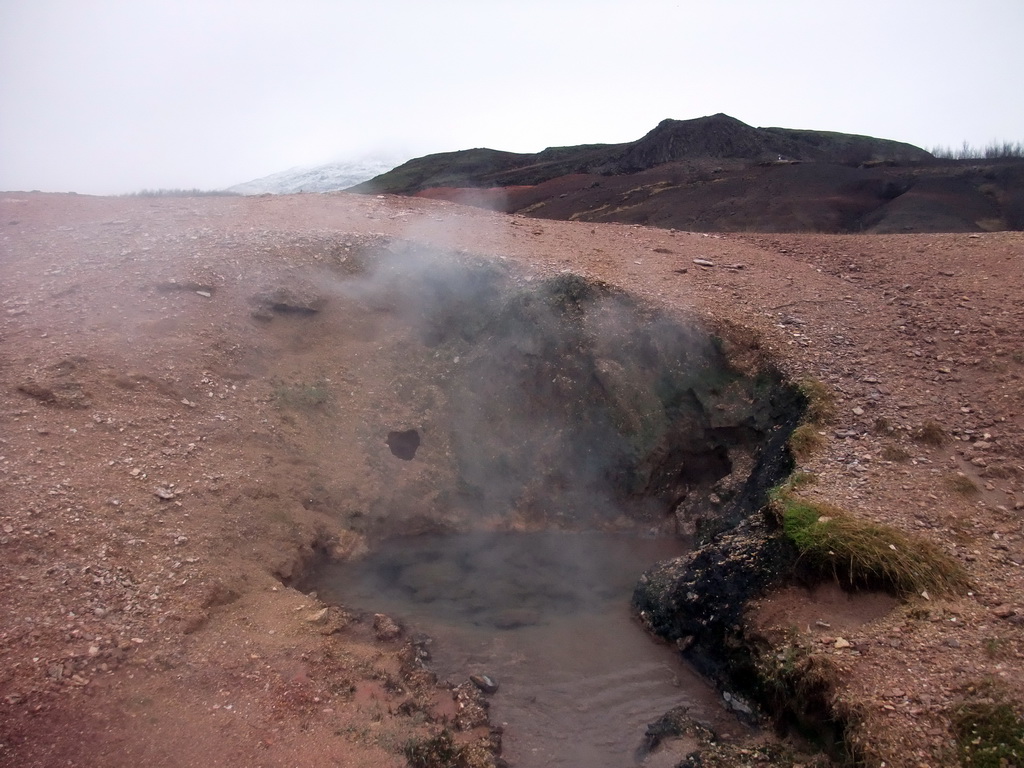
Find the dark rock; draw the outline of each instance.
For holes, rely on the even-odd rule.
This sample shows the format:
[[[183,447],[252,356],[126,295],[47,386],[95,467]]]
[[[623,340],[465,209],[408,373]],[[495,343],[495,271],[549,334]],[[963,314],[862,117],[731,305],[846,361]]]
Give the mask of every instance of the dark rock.
[[[402,632],[401,627],[392,619],[386,615],[378,613],[374,615],[373,626],[376,637],[382,641],[389,641],[394,640],[401,636]]]
[[[632,603],[645,626],[653,633],[673,643],[683,642],[687,648],[685,655],[701,671],[720,683],[730,684],[736,668],[734,655],[744,653],[735,643],[736,628],[742,624],[742,615],[747,602],[790,577],[798,556],[791,543],[763,513],[757,513],[742,522],[738,526],[684,557],[660,563],[643,574],[634,591]]]
[[[499,687],[497,682],[491,676],[484,674],[475,674],[470,676],[470,681],[485,694],[491,694],[496,693]]]
[[[280,287],[260,292],[251,297],[250,302],[257,306],[257,312],[261,309],[265,312],[269,310],[284,314],[312,315],[321,311],[326,304],[326,298],[311,288],[298,287]]]

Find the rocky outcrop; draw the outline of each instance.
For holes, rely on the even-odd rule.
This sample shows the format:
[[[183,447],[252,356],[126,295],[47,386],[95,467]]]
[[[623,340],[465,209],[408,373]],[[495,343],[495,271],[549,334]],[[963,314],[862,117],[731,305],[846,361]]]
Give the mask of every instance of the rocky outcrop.
[[[572,174],[620,175],[634,173],[675,161],[702,159],[739,159],[755,161],[812,161],[843,164],[871,162],[923,162],[935,159],[928,152],[908,144],[870,137],[831,132],[752,127],[730,116],[720,114],[688,120],[665,120],[637,141],[621,144],[604,144],[549,148],[535,154],[520,154],[481,148],[426,156],[414,159],[351,189],[358,192],[410,194],[432,187],[501,187],[538,184],[555,178]]]
[[[737,643],[744,609],[748,601],[791,577],[797,554],[791,543],[765,515],[758,513],[749,517],[733,529],[684,557],[660,563],[643,574],[635,589],[632,604],[647,629],[677,646],[696,667],[721,685],[748,690],[754,681],[742,678],[749,665],[749,652]]]

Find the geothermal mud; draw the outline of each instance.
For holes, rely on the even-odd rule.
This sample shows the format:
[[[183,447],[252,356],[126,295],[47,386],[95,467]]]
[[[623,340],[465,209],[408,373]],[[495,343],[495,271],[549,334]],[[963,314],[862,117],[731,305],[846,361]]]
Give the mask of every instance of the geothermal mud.
[[[390,474],[368,513],[349,523],[372,538],[399,532],[505,527],[520,529],[644,529],[702,539],[736,524],[760,504],[767,485],[781,477],[787,462],[782,446],[799,413],[799,397],[767,366],[749,365],[742,371],[728,358],[722,341],[693,321],[645,306],[616,288],[568,273],[539,280],[516,274],[499,263],[424,251],[419,247],[393,243],[365,255],[356,274],[335,280],[329,290],[335,312],[381,318],[400,357],[379,372],[382,378],[393,375],[408,406],[400,422],[380,425],[390,453],[381,469]]]
[[[706,683],[680,661],[677,651],[655,643],[632,617],[628,599],[641,573],[656,562],[677,556],[750,518],[791,465],[784,443],[800,414],[801,398],[768,365],[731,361],[724,342],[694,321],[653,309],[611,286],[567,273],[537,281],[497,263],[391,243],[363,254],[352,273],[330,284],[322,309],[385,317],[393,338],[404,338],[404,389],[408,402],[430,404],[382,427],[392,481],[381,485],[370,514],[338,519],[368,542],[370,552],[357,559],[321,557],[319,570],[290,573],[288,580],[350,610],[385,613],[433,640],[431,669],[454,683],[474,672],[503,679],[491,715],[492,724],[507,724],[506,746],[518,766],[570,764],[586,753],[590,765],[618,764],[640,748],[646,725],[680,704],[690,708],[689,718],[726,735],[743,729]],[[708,583],[706,601],[731,588],[730,600],[746,600],[759,581],[736,586]],[[329,540],[318,544],[322,554],[333,550]]]
[[[409,631],[429,636],[430,668],[454,685],[472,674],[489,676],[500,686],[489,698],[491,722],[503,727],[503,756],[519,768],[561,765],[621,766],[631,763],[649,724],[674,707],[685,704],[692,719],[715,729],[723,737],[740,734],[744,728],[726,711],[713,688],[681,661],[674,649],[657,642],[635,621],[629,609],[629,596],[641,572],[655,561],[680,555],[683,545],[676,539],[641,539],[624,534],[476,532],[472,534],[406,537],[384,541],[363,559],[322,568],[310,584],[322,600],[369,612],[382,611],[404,623]]]

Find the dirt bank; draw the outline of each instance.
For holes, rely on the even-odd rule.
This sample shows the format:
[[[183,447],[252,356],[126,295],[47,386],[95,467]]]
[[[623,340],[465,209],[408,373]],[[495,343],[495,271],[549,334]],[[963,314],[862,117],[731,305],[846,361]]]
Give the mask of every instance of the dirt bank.
[[[445,506],[438,490],[451,446],[425,440],[406,461],[388,436],[438,424],[441,394],[418,386],[423,372],[453,364],[422,338],[409,341],[410,316],[383,306],[372,312],[325,311],[321,301],[363,301],[324,290],[325,275],[359,269],[361,254],[383,239],[398,238],[465,255],[484,255],[534,281],[579,273],[679,317],[696,316],[731,337],[737,358],[771,357],[791,378],[814,377],[837,394],[838,416],[823,431],[826,444],[801,466],[818,478],[804,493],[935,541],[969,571],[974,593],[950,600],[915,598],[838,636],[827,615],[795,625],[786,617],[814,614],[813,596],[784,595],[803,608],[762,611],[765,625],[839,669],[835,697],[858,715],[850,733],[873,764],[938,766],[950,762],[952,707],[973,687],[990,680],[1015,701],[1024,700],[1022,474],[1024,463],[1024,237],[1018,234],[883,236],[714,236],[628,226],[539,221],[426,200],[335,195],[244,198],[103,198],[5,193],[0,199],[0,501],[0,762],[12,765],[236,765],[349,764],[404,765],[403,744],[428,733],[452,705],[378,621],[345,615],[285,586],[321,544],[343,556],[365,546],[374,520],[393,513],[409,528],[438,522],[422,510]],[[933,421],[942,437],[923,441],[921,429]],[[339,515],[352,524],[339,536]]]

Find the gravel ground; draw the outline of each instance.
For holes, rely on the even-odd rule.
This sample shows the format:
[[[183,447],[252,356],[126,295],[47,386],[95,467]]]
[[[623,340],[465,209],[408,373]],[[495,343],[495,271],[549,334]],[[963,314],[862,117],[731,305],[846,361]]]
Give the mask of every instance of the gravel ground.
[[[835,697],[858,716],[851,734],[876,766],[939,766],[951,761],[950,708],[973,687],[992,680],[1012,700],[1024,702],[1024,234],[862,236],[699,234],[624,225],[541,221],[426,200],[340,194],[276,197],[120,198],[4,193],[0,206],[0,764],[23,766],[405,765],[400,748],[453,706],[450,694],[414,672],[403,639],[286,586],[326,539],[344,557],[366,545],[359,535],[340,533],[335,509],[362,510],[399,488],[408,495],[436,493],[440,476],[427,461],[395,464],[380,431],[430,409],[402,388],[419,373],[396,318],[313,314],[326,275],[349,269],[363,247],[386,236],[502,259],[532,278],[568,271],[603,280],[756,345],[792,377],[822,380],[837,395],[838,417],[824,429],[825,446],[802,466],[819,480],[804,493],[934,541],[966,567],[974,589],[958,599],[919,596],[845,632],[807,622],[796,641],[831,660],[842,675]],[[328,421],[311,414],[321,380],[343,395]],[[276,299],[292,306],[268,323],[259,312]],[[914,439],[932,421],[942,432],[941,445]]]

